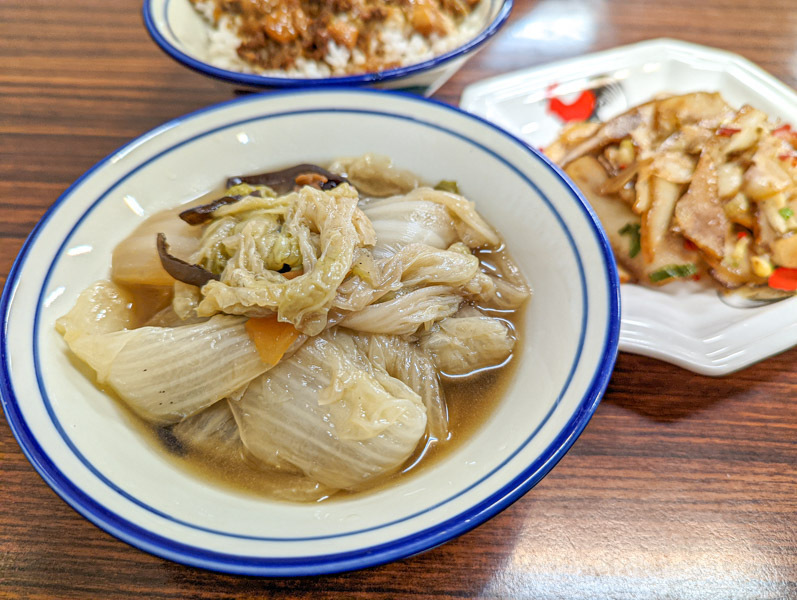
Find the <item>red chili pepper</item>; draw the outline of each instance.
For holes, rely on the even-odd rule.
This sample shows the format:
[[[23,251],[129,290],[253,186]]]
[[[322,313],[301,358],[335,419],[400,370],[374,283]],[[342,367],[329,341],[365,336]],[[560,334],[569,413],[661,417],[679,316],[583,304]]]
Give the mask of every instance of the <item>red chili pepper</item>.
[[[717,129],[716,134],[723,137],[730,137],[735,134],[740,132],[742,129],[734,128],[721,127]]]
[[[596,98],[595,93],[591,90],[585,90],[572,102],[568,104],[556,97],[550,97],[548,104],[548,109],[566,122],[585,120],[591,116],[596,106]]]
[[[684,239],[684,241],[683,246],[685,250],[690,251],[696,251],[698,250],[698,246],[688,239]]]
[[[698,281],[701,279],[701,275],[700,274],[696,274],[691,277],[691,279],[694,281]]]
[[[744,230],[737,232],[737,239],[742,239],[749,236],[749,233],[746,231],[742,231]]]
[[[797,132],[792,131],[790,125],[786,124],[777,128],[772,131],[772,135],[783,139],[790,143],[792,147],[797,147]]]
[[[797,268],[778,267],[773,271],[768,280],[769,287],[776,289],[787,291],[797,291]]]

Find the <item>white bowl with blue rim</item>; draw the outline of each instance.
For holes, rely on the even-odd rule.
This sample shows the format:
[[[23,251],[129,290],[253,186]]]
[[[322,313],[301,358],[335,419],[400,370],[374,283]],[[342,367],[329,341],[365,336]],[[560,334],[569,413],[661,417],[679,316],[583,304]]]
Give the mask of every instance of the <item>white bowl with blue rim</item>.
[[[31,234],[14,265],[2,297],[2,400],[7,419],[24,452],[48,484],[71,506],[101,528],[136,547],[173,561],[225,572],[273,576],[321,574],[368,567],[422,552],[481,524],[529,491],[565,454],[591,418],[608,383],[617,352],[619,325],[619,284],[609,245],[594,215],[578,191],[548,160],[496,126],[452,107],[410,95],[366,90],[329,90],[247,96],[179,118],[131,142],[92,168],[60,197]],[[453,178],[491,224],[498,229],[534,290],[520,333],[524,340],[517,368],[502,400],[471,438],[431,466],[382,490],[328,502],[306,504],[271,501],[212,485],[175,465],[128,421],[118,404],[98,390],[76,367],[53,323],[70,309],[81,290],[109,273],[112,247],[148,216],[216,189],[226,176],[305,162],[319,163],[368,152],[384,154],[429,181]]]
[[[488,40],[504,25],[511,11],[513,0],[483,0],[477,11],[480,24],[475,35],[460,46],[442,54],[418,63],[382,71],[355,75],[318,78],[276,77],[238,71],[214,65],[209,52],[209,38],[212,27],[193,7],[189,0],[143,0],[143,17],[146,28],[157,45],[170,56],[184,65],[206,75],[242,86],[260,88],[283,88],[333,86],[373,86],[385,88],[410,90],[430,95],[444,83]]]

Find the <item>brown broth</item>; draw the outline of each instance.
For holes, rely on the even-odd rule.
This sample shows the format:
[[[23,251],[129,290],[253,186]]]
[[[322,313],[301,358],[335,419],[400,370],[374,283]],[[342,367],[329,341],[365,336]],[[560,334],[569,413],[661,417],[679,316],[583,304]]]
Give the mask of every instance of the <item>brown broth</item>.
[[[329,496],[322,490],[307,490],[306,478],[280,472],[261,465],[247,457],[242,444],[236,456],[225,456],[190,449],[181,443],[168,427],[153,426],[139,417],[110,390],[102,389],[115,399],[132,424],[175,465],[208,484],[230,489],[236,492],[276,500],[299,501],[334,501],[372,492],[390,486],[398,480],[416,476],[448,456],[470,438],[490,417],[503,398],[519,362],[518,358],[523,350],[522,339],[517,338],[513,352],[501,367],[485,369],[468,376],[441,378],[449,417],[449,438],[443,441],[427,438],[422,442],[400,471],[380,479],[363,491],[339,491]],[[133,294],[137,326],[141,326],[169,302],[168,288],[149,286],[124,286]],[[483,271],[499,277],[513,278],[502,272],[501,264],[506,252],[503,245],[495,250],[477,250],[473,253],[479,257]],[[522,330],[525,305],[517,311],[506,311],[482,309],[485,314],[503,319],[514,332]],[[219,197],[224,188],[212,191],[186,204],[186,208],[198,205]]]
[[[153,443],[163,450],[168,459],[194,476],[212,485],[229,488],[237,492],[280,500],[323,500],[332,501],[372,492],[392,485],[399,479],[416,476],[449,455],[469,439],[493,413],[503,397],[519,361],[517,357],[522,353],[522,342],[518,339],[511,357],[499,368],[486,369],[469,376],[442,379],[449,418],[449,438],[443,442],[432,439],[424,440],[399,472],[381,479],[362,491],[340,491],[329,497],[322,491],[316,493],[290,492],[296,485],[296,477],[261,466],[246,457],[242,447],[239,455],[233,457],[213,455],[188,449],[181,444],[167,428],[159,428],[148,424],[126,410],[138,427]],[[502,315],[514,330],[522,329],[523,310],[509,315]]]
[[[390,486],[400,478],[415,476],[447,457],[475,434],[494,412],[503,398],[519,362],[517,358],[522,352],[522,344],[518,338],[512,354],[502,367],[488,369],[466,377],[444,379],[443,384],[449,419],[449,439],[443,442],[427,439],[417,449],[400,472],[390,476],[361,492],[338,492],[332,499],[367,493]],[[512,320],[508,319],[515,329],[522,325],[521,315],[515,314]]]

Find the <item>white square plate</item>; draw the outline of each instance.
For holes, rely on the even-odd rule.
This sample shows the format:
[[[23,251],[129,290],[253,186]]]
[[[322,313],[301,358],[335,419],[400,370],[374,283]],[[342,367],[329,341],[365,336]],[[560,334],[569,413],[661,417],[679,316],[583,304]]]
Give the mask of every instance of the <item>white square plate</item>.
[[[679,94],[697,91],[719,91],[732,106],[750,104],[787,123],[797,124],[797,94],[757,66],[735,54],[669,39],[658,39],[507,74],[471,85],[463,93],[460,107],[498,124],[533,147],[543,147],[552,142],[565,122],[551,107],[550,98],[556,97],[578,114],[578,100],[584,101],[584,111],[590,110],[590,102],[581,95],[584,91],[603,88],[593,109],[601,121],[610,118],[661,93]],[[658,358],[702,374],[718,376],[743,368],[797,344],[797,297],[754,308],[734,307],[723,301],[715,290],[695,282],[673,283],[656,290],[632,284],[622,285],[622,312],[620,350]]]

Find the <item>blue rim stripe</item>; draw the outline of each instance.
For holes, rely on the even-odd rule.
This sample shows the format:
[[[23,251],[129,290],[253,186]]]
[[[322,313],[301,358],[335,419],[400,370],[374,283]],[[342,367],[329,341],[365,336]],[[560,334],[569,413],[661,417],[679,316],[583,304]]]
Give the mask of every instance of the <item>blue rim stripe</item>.
[[[516,456],[536,435],[548,421],[569,387],[580,357],[586,330],[586,317],[589,305],[586,296],[586,283],[582,262],[575,250],[575,242],[558,213],[535,183],[522,174],[512,165],[481,144],[472,141],[462,135],[435,124],[422,121],[414,117],[395,115],[378,111],[359,109],[320,108],[265,115],[230,123],[199,133],[172,146],[151,157],[128,172],[100,195],[75,223],[56,252],[56,257],[49,267],[40,292],[34,317],[33,350],[37,382],[48,413],[54,426],[72,452],[94,476],[127,500],[156,515],[184,526],[213,534],[249,540],[268,541],[313,541],[359,534],[389,526],[417,517],[418,513],[371,528],[351,531],[344,534],[298,538],[275,538],[233,534],[193,524],[164,513],[144,503],[126,492],[109,478],[98,471],[83,455],[73,443],[55,415],[42,377],[39,358],[39,325],[41,321],[41,312],[51,276],[76,230],[97,206],[122,183],[146,166],[179,148],[212,134],[258,121],[307,114],[340,113],[372,115],[415,122],[446,133],[473,145],[502,162],[513,170],[538,194],[553,213],[566,234],[579,269],[584,309],[582,320],[581,333],[575,358],[562,389],[551,409],[536,429],[517,450],[487,475],[448,499],[427,508],[424,512],[435,509],[466,493],[493,475]]]
[[[533,486],[559,459],[574,441],[594,411],[605,388],[616,356],[619,331],[619,287],[614,266],[605,236],[596,226],[596,218],[580,195],[555,166],[532,150],[532,155],[547,165],[566,185],[577,204],[585,211],[603,252],[603,261],[609,277],[608,300],[610,325],[606,332],[602,365],[596,373],[581,406],[562,432],[537,461],[507,485],[471,509],[439,525],[408,537],[371,548],[334,555],[288,559],[230,556],[187,547],[170,540],[165,540],[118,517],[97,504],[66,480],[49,460],[31,434],[17,407],[8,371],[6,340],[4,336],[0,347],[4,377],[2,382],[3,402],[12,427],[28,457],[49,484],[71,505],[94,522],[122,539],[151,552],[180,562],[232,572],[271,575],[302,574],[317,574],[375,565],[418,552],[443,542],[474,527],[511,503]],[[53,212],[86,177],[129,147],[140,143],[140,138],[99,163],[70,187],[48,212],[28,239],[12,269],[0,306],[4,317],[4,331],[7,331],[11,299],[29,248]],[[263,100],[250,96],[207,108],[167,124],[155,131],[160,132],[175,126],[193,116],[220,109],[228,104]],[[466,115],[495,129],[528,151],[528,147],[519,140],[482,119]],[[569,232],[545,196],[536,190],[558,218],[569,237]],[[463,114],[460,110],[441,103],[431,102],[446,109]],[[429,102],[393,92],[392,94],[420,102]],[[362,91],[358,93],[385,94],[389,92]],[[39,306],[34,327],[38,327]],[[153,136],[153,132],[142,137],[148,139]],[[235,126],[228,124],[216,130]],[[84,214],[92,210],[98,200]],[[180,146],[192,140],[184,140]]]
[[[503,5],[491,23],[474,38],[458,48],[420,63],[379,72],[348,76],[321,78],[283,78],[236,72],[214,66],[190,56],[178,48],[166,38],[156,24],[153,5],[154,0],[143,0],[142,13],[145,26],[153,40],[161,49],[175,60],[196,71],[228,82],[256,87],[283,88],[341,86],[356,86],[378,84],[418,74],[435,68],[454,59],[471,53],[484,43],[498,31],[508,18],[515,0],[504,0]],[[179,39],[171,29],[171,23],[167,15],[169,0],[164,0],[162,18],[173,39]]]

